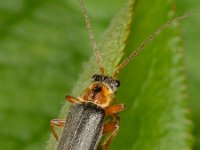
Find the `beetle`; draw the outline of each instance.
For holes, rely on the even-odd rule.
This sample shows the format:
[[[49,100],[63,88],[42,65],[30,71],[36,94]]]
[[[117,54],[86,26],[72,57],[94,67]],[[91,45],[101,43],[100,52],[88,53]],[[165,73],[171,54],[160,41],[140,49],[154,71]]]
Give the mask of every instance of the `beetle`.
[[[130,56],[123,61],[116,69],[113,75],[105,75],[101,57],[92,33],[90,22],[85,8],[82,0],[80,2],[82,8],[88,31],[90,40],[92,44],[93,50],[97,60],[101,74],[94,74],[92,77],[92,82],[81,95],[81,96],[77,98],[72,96],[66,96],[66,100],[73,104],[68,111],[68,114],[66,120],[59,119],[55,119],[51,120],[51,129],[53,134],[58,141],[57,150],[94,150],[98,147],[103,150],[107,150],[113,139],[116,135],[119,128],[119,118],[118,114],[123,111],[125,107],[124,104],[118,104],[112,105],[115,93],[120,85],[120,81],[116,79],[117,75],[120,73],[121,69],[125,67],[134,57],[140,53],[142,49],[164,30],[166,28],[173,23],[181,20],[193,14],[193,12],[186,13],[182,16],[177,17],[174,19],[161,26],[144,42],[134,51],[132,52]],[[60,139],[55,131],[55,127],[64,127],[62,134]],[[99,145],[101,139],[103,135],[108,134],[106,133],[110,133],[106,140],[104,141],[102,145]],[[105,123],[105,118],[110,117],[111,119]]]
[[[70,96],[66,96],[66,99],[73,104],[69,110],[66,122],[62,120],[52,120],[51,124],[52,130],[57,140],[58,137],[54,130],[54,126],[64,127],[62,135],[58,145],[58,150],[94,150],[98,145],[101,136],[107,133],[111,132],[110,136],[102,146],[102,149],[107,149],[112,140],[116,134],[119,128],[119,118],[116,114],[124,110],[124,104],[110,105],[113,101],[114,93],[120,85],[120,82],[117,80],[105,75],[99,75],[95,74],[92,78],[93,80],[92,82],[79,98],[77,98]],[[110,121],[103,125],[105,116],[111,116],[112,118]]]
[[[98,145],[101,136],[107,133],[111,132],[110,136],[104,144],[103,143],[102,149],[106,149],[116,134],[119,128],[119,123],[118,116],[115,115],[120,112],[124,109],[124,104],[119,104],[111,106],[109,105],[113,102],[114,91],[120,85],[119,81],[107,76],[94,74],[93,80],[89,87],[87,88],[79,98],[77,98],[70,96],[66,96],[67,100],[74,104],[72,106],[69,110],[64,129],[60,140],[58,146],[58,150],[95,150]],[[103,125],[105,116],[112,116],[111,120]],[[62,125],[63,121],[60,125]],[[84,140],[82,140],[84,136]]]

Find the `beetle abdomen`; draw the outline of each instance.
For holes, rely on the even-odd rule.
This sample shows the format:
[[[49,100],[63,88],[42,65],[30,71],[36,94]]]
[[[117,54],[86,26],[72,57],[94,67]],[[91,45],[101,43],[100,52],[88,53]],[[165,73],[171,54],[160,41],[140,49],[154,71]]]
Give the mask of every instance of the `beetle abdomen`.
[[[84,103],[82,104],[73,104],[69,110],[64,129],[63,130],[60,140],[57,147],[57,150],[95,150],[100,140],[102,132],[103,126],[103,122],[105,114],[105,110],[96,105],[92,103]]]

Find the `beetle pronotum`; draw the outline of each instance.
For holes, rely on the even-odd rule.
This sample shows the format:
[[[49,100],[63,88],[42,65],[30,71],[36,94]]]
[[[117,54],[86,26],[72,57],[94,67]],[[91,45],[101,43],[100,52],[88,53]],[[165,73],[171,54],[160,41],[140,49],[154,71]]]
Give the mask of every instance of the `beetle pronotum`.
[[[124,104],[120,104],[112,105],[114,95],[117,89],[120,85],[120,81],[116,79],[117,76],[120,72],[134,57],[140,53],[142,49],[164,30],[167,27],[171,24],[179,21],[193,14],[193,12],[186,13],[182,16],[177,17],[163,25],[159,28],[144,42],[135,50],[131,54],[131,55],[122,62],[117,68],[112,75],[105,75],[104,68],[101,57],[92,32],[90,22],[85,8],[82,0],[80,0],[81,8],[82,8],[88,31],[93,50],[99,66],[101,74],[94,74],[92,78],[92,83],[84,91],[81,96],[77,98],[70,96],[66,96],[66,100],[73,104],[69,110],[68,115],[66,120],[56,119],[51,120],[51,128],[52,132],[55,137],[59,142],[57,148],[59,150],[94,150],[98,147],[104,150],[107,150],[114,137],[115,137],[119,128],[119,118],[117,114],[124,110]],[[64,127],[60,140],[55,130],[55,126],[60,127]],[[107,133],[111,133],[101,146],[99,144],[101,137]],[[105,117],[112,117],[108,122],[104,123]]]

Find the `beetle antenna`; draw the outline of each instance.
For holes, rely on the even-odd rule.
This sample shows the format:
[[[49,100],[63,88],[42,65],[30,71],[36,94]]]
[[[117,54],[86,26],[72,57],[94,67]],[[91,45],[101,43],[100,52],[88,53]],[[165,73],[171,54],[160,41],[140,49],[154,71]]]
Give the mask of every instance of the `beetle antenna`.
[[[89,35],[89,36],[93,50],[99,66],[101,74],[103,75],[104,73],[104,68],[102,63],[102,59],[100,55],[99,50],[96,43],[94,36],[92,32],[90,21],[85,7],[83,1],[84,0],[80,0],[80,4],[82,9],[86,24]]]
[[[145,41],[135,50],[120,64],[119,65],[116,69],[113,76],[115,79],[116,77],[123,68],[136,56],[143,50],[146,45],[147,45],[156,37],[165,29],[170,25],[176,22],[178,22],[185,18],[187,18],[189,16],[194,15],[195,12],[193,11],[189,12],[188,12],[181,16],[179,16],[175,18],[174,19],[169,21],[161,26]]]

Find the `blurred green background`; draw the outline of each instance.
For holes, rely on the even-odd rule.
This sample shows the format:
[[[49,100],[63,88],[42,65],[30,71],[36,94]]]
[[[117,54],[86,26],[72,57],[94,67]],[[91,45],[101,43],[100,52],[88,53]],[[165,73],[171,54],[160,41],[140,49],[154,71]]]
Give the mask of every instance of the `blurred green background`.
[[[71,0],[45,0],[41,1],[37,0],[1,0],[0,3],[0,121],[1,125],[0,130],[0,139],[1,149],[10,150],[18,149],[29,150],[44,149],[50,133],[49,122],[52,118],[57,118],[60,109],[64,102],[64,96],[70,92],[82,69],[84,64],[92,53],[85,25],[79,3],[79,1]],[[200,150],[200,106],[199,102],[200,76],[200,71],[199,67],[200,63],[200,45],[198,41],[200,40],[200,17],[198,11],[200,4],[198,0],[189,1],[187,0],[177,0],[177,14],[182,14],[188,10],[197,9],[197,15],[189,18],[181,22],[182,37],[184,42],[185,52],[185,57],[188,73],[188,77],[190,97],[190,103],[192,114],[191,118],[194,120],[194,134],[196,137],[195,150]],[[123,0],[116,0],[104,1],[100,0],[92,1],[87,0],[85,3],[91,20],[94,33],[98,43],[103,32],[108,26],[115,13],[119,10],[124,2]]]

